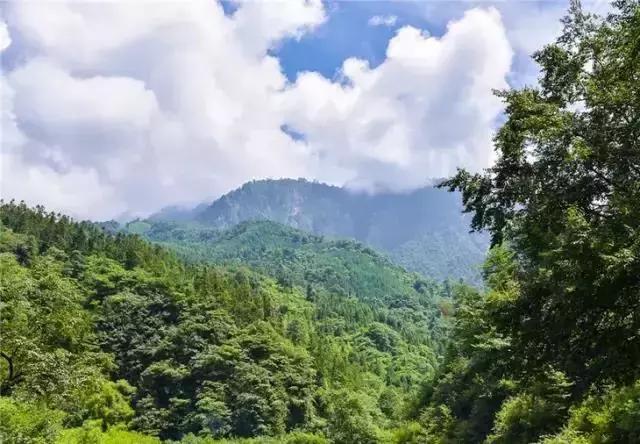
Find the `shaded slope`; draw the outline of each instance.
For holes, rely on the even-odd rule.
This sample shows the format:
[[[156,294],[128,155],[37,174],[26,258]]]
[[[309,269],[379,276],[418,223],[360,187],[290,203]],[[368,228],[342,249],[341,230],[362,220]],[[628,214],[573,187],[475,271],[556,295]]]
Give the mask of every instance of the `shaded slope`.
[[[482,262],[487,246],[486,236],[469,233],[469,218],[461,213],[460,196],[431,187],[427,187],[408,193],[384,193],[373,195],[354,193],[342,188],[304,180],[281,179],[250,182],[218,199],[206,208],[201,206],[194,210],[188,218],[183,211],[178,217],[165,217],[172,212],[159,213],[151,218],[155,221],[163,220],[202,225],[215,228],[229,228],[241,222],[251,220],[270,220],[313,233],[339,238],[349,238],[357,240],[388,254],[394,261],[408,269],[439,280],[460,278],[476,283],[480,282],[477,265]]]
[[[175,250],[191,261],[203,261],[218,264],[248,266],[274,278],[285,287],[299,286],[305,289],[310,300],[318,292],[353,298],[370,306],[385,309],[393,325],[407,324],[402,328],[415,329],[415,334],[426,340],[427,331],[441,335],[439,297],[443,291],[442,286],[393,264],[387,258],[358,242],[346,240],[330,240],[270,221],[247,221],[226,230],[220,231],[173,223],[147,224],[144,236],[153,241],[158,242]],[[134,228],[139,231],[145,227],[145,222],[136,222]],[[415,317],[414,310],[420,310],[421,316]]]

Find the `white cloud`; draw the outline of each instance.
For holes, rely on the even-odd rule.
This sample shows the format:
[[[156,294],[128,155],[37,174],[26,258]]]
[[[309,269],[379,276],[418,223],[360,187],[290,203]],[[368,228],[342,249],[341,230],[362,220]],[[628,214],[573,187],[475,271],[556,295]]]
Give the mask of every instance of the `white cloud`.
[[[532,86],[537,84],[540,72],[539,66],[532,60],[531,55],[536,51],[553,42],[560,34],[562,30],[561,18],[565,16],[569,5],[569,1],[548,1],[536,0],[528,1],[506,0],[470,0],[454,2],[422,2],[410,3],[427,22],[440,25],[450,21],[452,17],[460,17],[468,8],[493,6],[500,12],[507,37],[514,51],[514,58],[511,72],[508,79],[511,86],[516,88],[526,85]],[[612,10],[611,0],[584,0],[580,3],[585,11],[603,16]]]
[[[376,15],[371,17],[368,21],[368,26],[385,26],[390,27],[394,26],[397,22],[398,18],[396,15]]]
[[[244,0],[238,3],[242,6],[234,15],[234,24],[238,30],[238,34],[243,40],[246,47],[259,53],[263,52],[276,42],[286,37],[298,38],[326,20],[322,0],[291,1],[287,0],[260,1],[250,0]]]
[[[472,9],[458,21],[450,23],[444,37],[432,37],[414,27],[402,27],[389,43],[385,62],[372,70],[365,61],[350,59],[343,64],[344,83],[338,84],[313,73],[303,74],[285,93],[283,103],[290,126],[306,135],[308,142],[323,161],[319,166],[324,174],[331,174],[342,178],[353,187],[368,189],[382,188],[400,190],[420,186],[427,177],[439,177],[450,174],[457,165],[477,169],[489,164],[493,123],[501,111],[501,103],[492,94],[492,89],[507,87],[505,77],[509,71],[512,53],[497,11],[493,9]]]
[[[374,69],[358,58],[344,61],[341,79],[330,80],[316,73],[302,73],[294,84],[287,83],[278,60],[267,52],[285,38],[298,38],[327,19],[321,0],[304,0],[281,2],[239,2],[237,12],[227,17],[219,4],[206,0],[185,2],[24,2],[7,4],[5,14],[9,32],[0,26],[0,46],[13,53],[1,80],[2,112],[2,197],[24,199],[83,217],[107,218],[122,212],[147,213],[169,204],[197,202],[220,194],[253,178],[303,176],[364,189],[407,189],[424,183],[427,178],[451,173],[457,164],[478,169],[489,162],[492,128],[501,108],[490,89],[505,87],[512,53],[498,13],[491,9],[473,9],[449,26],[440,39],[412,27],[401,28],[388,44],[386,61]],[[305,135],[297,141],[282,130],[285,125]]]
[[[0,51],[2,51],[9,47],[11,41],[6,23],[0,21]]]

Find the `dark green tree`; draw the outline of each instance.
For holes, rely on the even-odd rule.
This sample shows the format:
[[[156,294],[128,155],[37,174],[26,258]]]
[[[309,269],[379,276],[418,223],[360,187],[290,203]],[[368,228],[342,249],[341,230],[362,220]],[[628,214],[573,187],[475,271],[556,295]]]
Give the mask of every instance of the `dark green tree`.
[[[637,0],[614,1],[614,12],[602,20],[583,12],[578,2],[572,2],[560,39],[533,55],[542,68],[540,87],[500,92],[506,106],[506,121],[495,138],[496,164],[481,175],[461,171],[442,185],[462,192],[466,210],[473,213],[473,229],[488,229],[495,245],[506,242],[516,257],[518,291],[496,311],[495,324],[497,329],[510,337],[519,362],[533,369],[549,364],[565,373],[575,383],[574,392],[581,393],[595,382],[612,381],[629,383],[640,377],[640,342],[637,336],[640,326],[640,153],[640,10]]]

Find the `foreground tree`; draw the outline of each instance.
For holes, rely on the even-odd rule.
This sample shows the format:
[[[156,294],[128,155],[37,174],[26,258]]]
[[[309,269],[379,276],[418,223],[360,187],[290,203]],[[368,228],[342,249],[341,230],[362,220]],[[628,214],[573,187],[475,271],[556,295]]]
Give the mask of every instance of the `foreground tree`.
[[[550,364],[572,377],[575,392],[581,392],[593,383],[609,380],[628,383],[640,377],[640,212],[640,8],[637,0],[614,1],[615,12],[602,21],[583,12],[578,2],[573,2],[561,38],[533,56],[542,68],[540,87],[498,93],[505,100],[507,120],[495,139],[498,161],[482,175],[462,171],[442,185],[462,191],[466,211],[474,213],[473,228],[490,230],[494,245],[506,241],[515,254],[519,291],[503,301],[495,316],[497,327],[511,337],[512,347],[527,368]]]
[[[479,175],[462,170],[440,186],[462,191],[465,210],[473,214],[472,229],[490,231],[494,248],[485,266],[486,294],[457,296],[451,346],[432,387],[426,389],[420,419],[432,442],[446,443],[461,442],[513,443],[538,442],[571,443],[638,442],[637,420],[640,416],[637,387],[640,376],[640,113],[640,3],[636,0],[614,1],[614,12],[603,19],[584,13],[578,2],[572,2],[560,39],[533,55],[542,68],[539,87],[499,92],[505,103],[506,121],[495,138],[496,164]]]

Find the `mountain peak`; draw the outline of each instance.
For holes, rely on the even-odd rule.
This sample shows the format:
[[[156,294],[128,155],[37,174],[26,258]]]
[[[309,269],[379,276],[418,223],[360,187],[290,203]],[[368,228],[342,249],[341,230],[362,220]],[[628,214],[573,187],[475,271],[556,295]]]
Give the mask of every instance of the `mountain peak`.
[[[299,178],[295,179],[267,179],[248,182],[208,205],[202,205],[190,213],[165,211],[171,218],[163,219],[182,222],[192,222],[218,229],[230,228],[244,221],[269,220],[311,233],[337,238],[351,238],[385,252],[394,261],[410,270],[438,279],[457,278],[479,282],[478,264],[482,262],[488,245],[486,236],[469,233],[469,216],[462,214],[460,195],[428,186],[410,192],[370,194],[353,192],[345,188]],[[163,220],[162,211],[151,218],[155,220]]]

